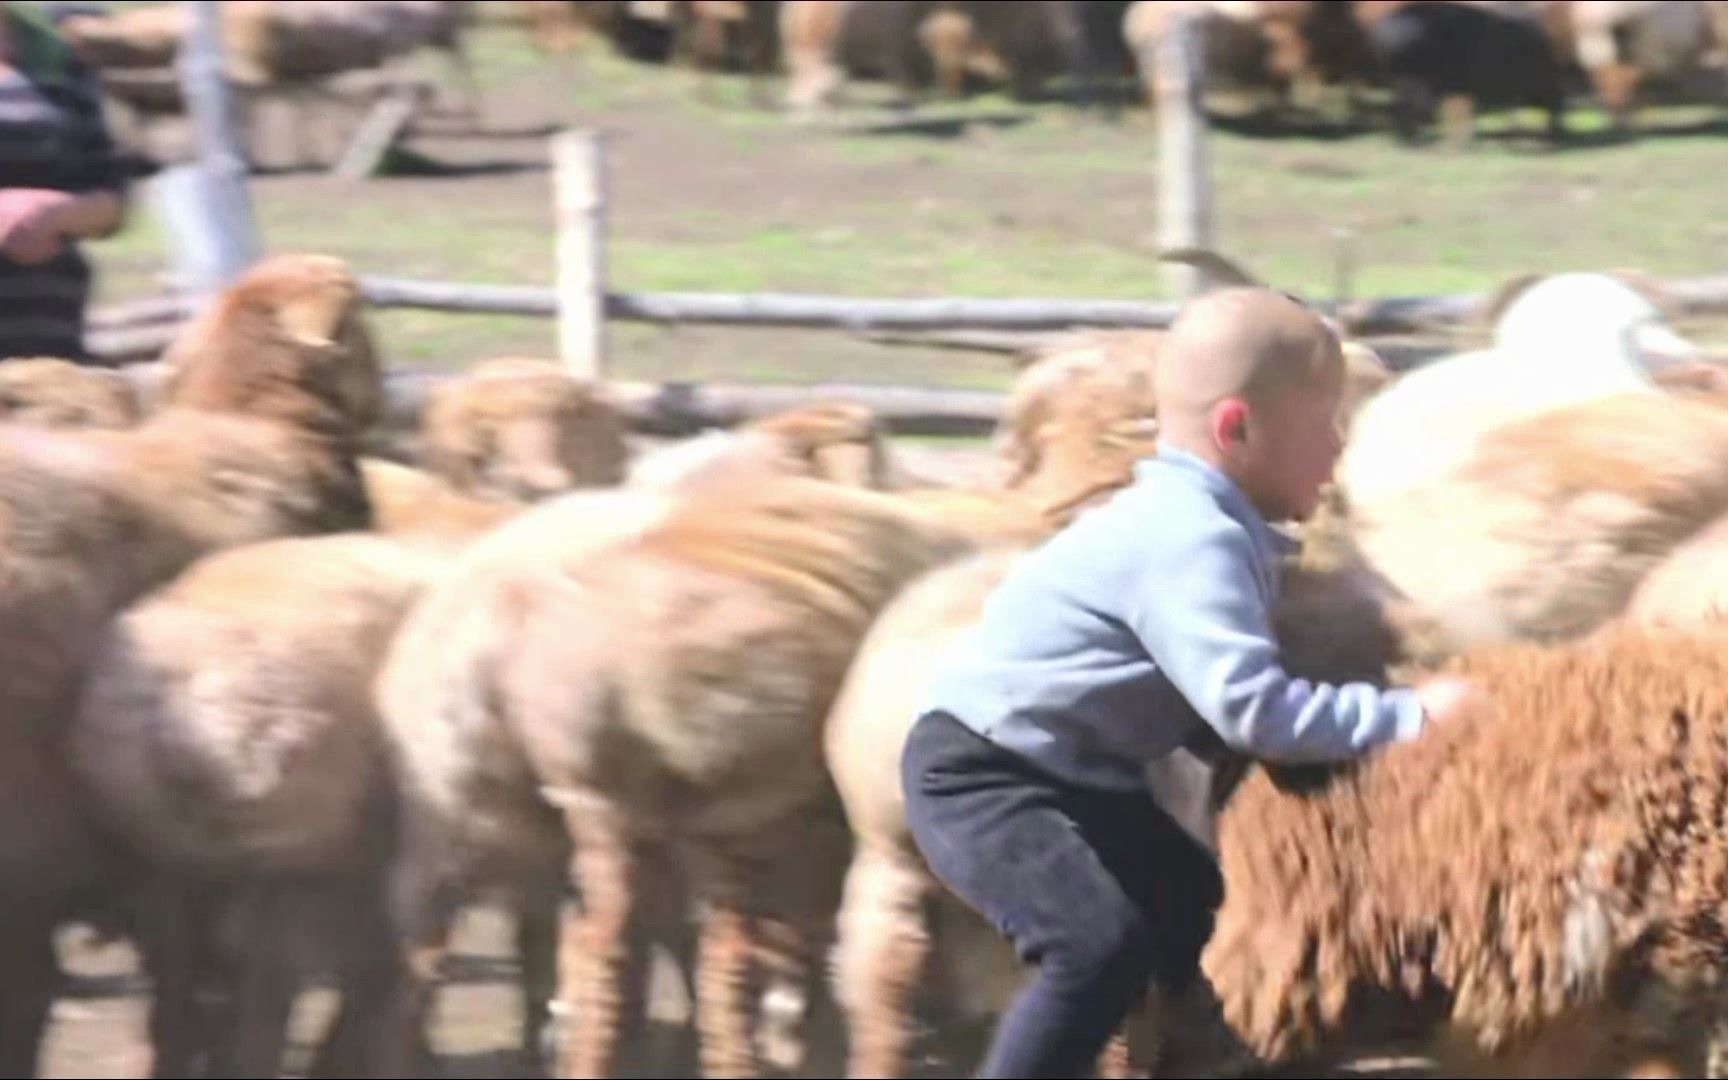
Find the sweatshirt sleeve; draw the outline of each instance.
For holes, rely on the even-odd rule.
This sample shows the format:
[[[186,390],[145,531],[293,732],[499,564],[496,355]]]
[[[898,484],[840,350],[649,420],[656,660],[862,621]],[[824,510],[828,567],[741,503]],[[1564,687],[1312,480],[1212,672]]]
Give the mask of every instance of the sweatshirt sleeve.
[[[1325,684],[1292,677],[1282,669],[1270,617],[1255,580],[1253,540],[1241,526],[1226,518],[1166,539],[1156,558],[1146,560],[1125,601],[1128,623],[1176,689],[1231,748],[1268,761],[1321,762],[1348,759],[1385,744],[1414,739],[1426,719],[1414,690],[1406,688],[1382,689],[1368,683]]]

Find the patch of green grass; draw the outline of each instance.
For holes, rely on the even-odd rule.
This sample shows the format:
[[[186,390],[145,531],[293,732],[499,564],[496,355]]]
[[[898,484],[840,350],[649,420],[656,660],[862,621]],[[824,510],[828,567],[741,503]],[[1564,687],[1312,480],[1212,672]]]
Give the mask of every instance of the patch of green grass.
[[[590,48],[566,57],[541,57],[519,28],[490,27],[475,37],[474,52],[499,125],[530,127],[548,117],[616,129],[625,148],[613,168],[609,280],[621,290],[834,292],[846,295],[1156,297],[1162,285],[1155,254],[1156,134],[1143,108],[1128,109],[1110,126],[1061,106],[1023,107],[998,94],[924,105],[908,116],[882,108],[881,88],[859,87],[860,106],[829,122],[803,126],[752,105],[744,76],[691,77]],[[1519,271],[1632,266],[1665,276],[1719,272],[1728,241],[1720,178],[1728,173],[1728,142],[1719,134],[1656,134],[1623,144],[1605,141],[1601,114],[1580,109],[1571,117],[1581,145],[1555,151],[1510,134],[1535,127],[1529,114],[1485,117],[1473,148],[1403,147],[1383,132],[1330,138],[1237,135],[1220,124],[1209,138],[1218,248],[1275,283],[1323,297],[1332,292],[1339,231],[1352,235],[1355,295],[1444,293],[1488,288]],[[327,250],[350,258],[362,272],[489,283],[550,283],[553,269],[549,184],[538,174],[512,177],[388,179],[350,186],[309,176],[262,178],[253,188],[265,240],[272,249]],[[834,333],[616,326],[611,334],[616,371],[638,377],[883,381],[993,387],[1005,384],[1008,366],[999,357],[877,347]],[[386,311],[378,325],[394,362],[447,366],[502,352],[550,353],[554,332],[548,320]],[[164,239],[145,201],[125,234],[93,246],[103,299],[158,292]],[[1661,109],[1649,119],[1671,129],[1712,119],[1709,110]]]

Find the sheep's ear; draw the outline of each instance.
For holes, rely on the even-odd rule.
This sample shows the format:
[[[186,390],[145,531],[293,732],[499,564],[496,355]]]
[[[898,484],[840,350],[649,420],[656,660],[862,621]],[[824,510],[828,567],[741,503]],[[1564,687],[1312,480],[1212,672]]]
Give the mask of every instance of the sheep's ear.
[[[1478,314],[1482,324],[1491,327],[1496,324],[1507,309],[1526,291],[1548,275],[1532,272],[1514,276],[1502,283],[1488,298]]]
[[[1191,266],[1202,271],[1213,285],[1264,287],[1264,282],[1244,268],[1215,251],[1200,247],[1180,247],[1161,251],[1157,257],[1162,261]]]
[[[333,344],[344,316],[348,310],[350,298],[344,290],[324,288],[301,293],[283,302],[277,309],[276,320],[285,332],[297,342],[310,346],[321,347]]]

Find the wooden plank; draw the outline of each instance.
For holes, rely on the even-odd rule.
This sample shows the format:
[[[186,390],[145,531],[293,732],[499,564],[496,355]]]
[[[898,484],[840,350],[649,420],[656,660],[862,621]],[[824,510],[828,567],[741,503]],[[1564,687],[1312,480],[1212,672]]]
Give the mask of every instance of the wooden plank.
[[[992,431],[1006,396],[997,392],[834,383],[812,384],[662,383],[615,381],[606,384],[608,396],[618,404],[634,431],[665,436],[683,436],[718,427],[729,427],[785,409],[826,401],[850,401],[872,408],[891,432],[926,435],[984,435]],[[379,426],[390,431],[415,429],[433,387],[458,376],[452,373],[407,369],[385,373],[385,404]],[[127,365],[121,369],[147,401],[153,400],[166,374],[165,366],[155,361]]]
[[[391,151],[406,133],[423,106],[426,96],[421,86],[409,84],[393,87],[374,101],[331,170],[332,175],[345,180],[360,180],[378,175]]]
[[[1048,332],[1087,328],[1154,328],[1167,326],[1178,308],[1177,304],[1111,300],[975,299],[877,299],[807,294],[611,293],[605,302],[608,319],[656,323],[837,329],[862,335],[946,331]],[[542,287],[454,283],[362,276],[362,288],[373,307],[500,314],[548,318],[557,316],[556,291]],[[1478,321],[1487,293],[1449,296],[1364,298],[1339,305],[1323,304],[1359,335],[1419,333]],[[1682,316],[1728,314],[1728,274],[1661,281],[1657,284],[1675,299]],[[162,322],[162,307],[191,302],[166,297],[152,302],[139,321]],[[120,321],[105,308],[95,312],[93,322],[108,328]]]

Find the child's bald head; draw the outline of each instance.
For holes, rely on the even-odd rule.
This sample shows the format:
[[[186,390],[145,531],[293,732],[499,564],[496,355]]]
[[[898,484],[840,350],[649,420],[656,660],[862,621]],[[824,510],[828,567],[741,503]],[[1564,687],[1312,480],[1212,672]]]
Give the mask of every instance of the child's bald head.
[[[1277,291],[1256,287],[1235,287],[1212,292],[1187,304],[1173,324],[1164,344],[1157,373],[1156,392],[1161,428],[1204,419],[1215,404],[1229,397],[1239,397],[1262,407],[1293,388],[1323,388],[1342,381],[1344,360],[1340,342],[1318,315]]]
[[[1162,347],[1154,384],[1161,443],[1196,454],[1226,470],[1269,517],[1302,518],[1311,510],[1319,488],[1329,475],[1338,450],[1337,414],[1344,386],[1345,360],[1339,339],[1318,315],[1281,293],[1260,287],[1237,287],[1212,292],[1187,304],[1171,327]]]

